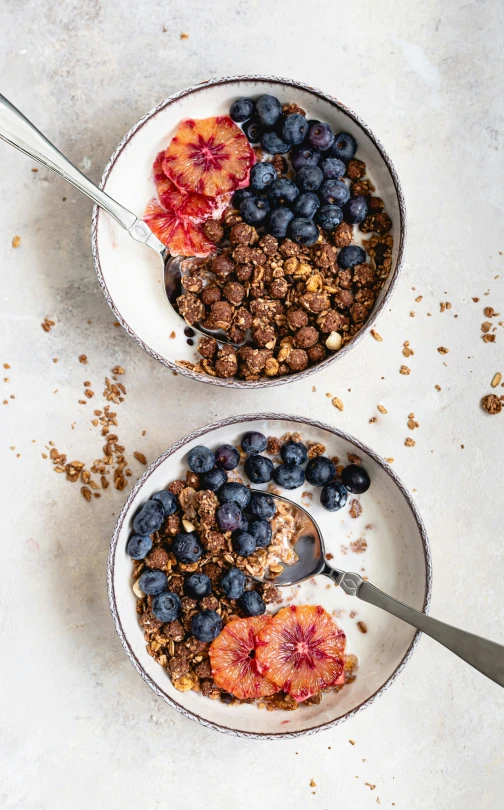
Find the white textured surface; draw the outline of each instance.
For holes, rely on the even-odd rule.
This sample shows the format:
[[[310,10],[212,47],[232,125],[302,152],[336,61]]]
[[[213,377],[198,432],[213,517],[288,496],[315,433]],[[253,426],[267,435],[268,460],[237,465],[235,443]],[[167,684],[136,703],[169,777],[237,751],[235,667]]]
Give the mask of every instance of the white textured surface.
[[[502,4],[484,3],[314,3],[294,11],[293,3],[132,3],[5,1],[0,11],[2,91],[95,180],[121,137],[142,114],[169,93],[213,75],[260,71],[302,79],[337,95],[365,119],[387,147],[403,181],[409,212],[409,242],[403,279],[389,312],[379,322],[382,344],[368,338],[326,376],[255,394],[211,388],[166,373],[116,328],[94,277],[89,240],[91,204],[44,170],[32,175],[30,161],[3,144],[0,148],[2,357],[11,367],[2,399],[15,395],[2,409],[3,557],[0,620],[2,660],[0,805],[7,810],[83,810],[89,808],[210,808],[259,806],[325,810],[336,805],[370,808],[377,804],[413,810],[496,809],[502,800],[502,690],[425,638],[395,685],[369,709],[334,731],[288,743],[240,741],[199,728],[164,706],[140,680],[123,653],[109,617],[105,587],[107,545],[123,495],[111,491],[90,505],[40,457],[49,439],[70,456],[90,460],[101,453],[101,441],[89,422],[91,405],[78,406],[84,379],[92,380],[98,406],[103,376],[119,361],[126,369],[127,400],[119,409],[119,435],[129,451],[143,450],[150,460],[190,428],[235,412],[286,409],[338,424],[395,460],[394,467],[413,490],[430,534],[434,566],[433,615],[503,640],[502,465],[503,416],[488,417],[478,407],[495,371],[504,372],[502,328],[494,345],[482,343],[480,329],[485,304],[504,312],[502,214]],[[414,449],[403,446],[410,411],[420,423]],[[39,327],[44,316],[55,316],[58,325],[47,335]],[[333,410],[326,391],[344,400],[345,412]],[[405,361],[400,346],[409,339],[416,355]],[[413,369],[408,377],[397,373],[403,361]],[[441,300],[450,300],[453,309],[439,314]],[[14,234],[23,239],[17,251],[10,247]],[[389,409],[386,417],[375,412],[379,401]],[[88,367],[77,362],[80,353],[89,355]],[[438,345],[451,349],[444,358],[435,351]]]

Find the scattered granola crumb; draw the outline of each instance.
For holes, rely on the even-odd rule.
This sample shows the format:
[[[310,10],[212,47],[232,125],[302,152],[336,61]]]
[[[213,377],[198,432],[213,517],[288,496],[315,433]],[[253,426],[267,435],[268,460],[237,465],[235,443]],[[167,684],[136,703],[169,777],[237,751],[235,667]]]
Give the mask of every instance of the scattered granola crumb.
[[[366,551],[368,546],[366,538],[360,538],[350,543],[350,549],[353,553],[360,554]]]
[[[489,306],[490,307],[485,307],[483,311],[485,316],[490,318],[492,317],[496,317],[500,315],[501,314],[494,311],[493,307]]]
[[[367,627],[366,623],[362,621],[358,621],[357,624],[357,626],[360,632],[364,634],[366,634],[368,630]]]
[[[417,303],[422,301],[423,297],[424,296],[420,295],[415,298],[415,302],[417,302]]]
[[[442,389],[440,388],[442,387],[437,384],[434,386],[437,391],[441,391]]]
[[[310,787],[316,787],[316,783],[312,778],[310,782]]]
[[[19,236],[14,236],[12,240],[12,248],[16,249],[17,248],[20,246],[21,242],[21,237]]]
[[[86,364],[88,363],[87,356],[83,354],[81,355],[80,355],[78,359],[81,364]]]
[[[479,297],[472,297],[473,302],[477,303],[481,300],[480,299]]]
[[[81,493],[84,498],[87,502],[91,501],[92,494],[89,488],[85,486],[84,486],[82,487],[81,488]]]
[[[372,337],[377,341],[380,342],[382,342],[383,338],[381,336],[376,330],[372,329],[371,332]]]
[[[412,439],[408,437],[409,438],[406,438],[404,443],[406,447],[411,447],[415,446],[416,442]]]
[[[349,463],[357,465],[361,464],[362,460],[358,455],[351,453],[347,453],[347,458],[349,462]]]
[[[376,787],[376,785],[374,784],[368,783],[370,782],[365,782],[365,785],[370,787],[370,790],[374,790]]]
[[[353,499],[351,503],[351,507],[349,513],[351,518],[358,518],[362,513],[362,506],[358,500],[357,499]]]
[[[113,326],[115,327],[119,327],[120,325],[121,324],[117,321],[115,321],[114,323],[113,321]]]
[[[481,331],[484,333],[488,333],[492,327],[492,326],[491,322],[487,321],[486,321],[481,324]]]
[[[491,382],[491,386],[492,388],[496,388],[499,384],[500,383],[502,378],[502,373],[498,372],[494,374],[494,375]]]
[[[349,743],[352,745],[355,745],[356,744],[355,740],[351,739],[349,739]]]
[[[400,374],[405,375],[409,375],[411,372],[410,368],[405,365],[402,365],[400,368]]]
[[[337,398],[339,397],[334,397],[332,400],[332,405],[341,411],[345,410],[344,409],[344,404],[341,399]]]
[[[10,369],[11,367],[8,363],[4,363],[3,366],[6,369]]]
[[[482,406],[485,411],[490,414],[493,415],[501,412],[502,408],[502,403],[500,399],[494,394],[489,394],[482,398],[481,403]]]
[[[312,386],[312,391],[313,393],[316,392],[317,388],[316,390],[316,386]]]
[[[180,38],[181,40],[185,40],[189,39],[189,35],[187,33],[183,32],[180,34]]]
[[[377,407],[378,411],[383,414],[387,414],[388,412],[386,408],[382,405],[380,403]]]
[[[147,461],[146,456],[142,453],[136,450],[133,454],[134,458],[138,460],[141,464],[146,465]]]
[[[176,335],[175,331],[172,331],[169,336],[170,339],[174,339],[176,336]]]
[[[410,317],[415,317],[415,313],[414,311],[410,311]]]
[[[449,351],[450,350],[446,348],[441,346],[442,347],[438,347],[437,351],[441,354],[447,354]]]
[[[46,317],[42,323],[41,324],[42,329],[46,332],[50,332],[52,326],[55,326],[55,322],[52,320]]]
[[[385,461],[390,464],[394,462],[394,458],[392,457],[387,457],[389,458],[385,458]]]
[[[491,343],[495,342],[495,334],[484,334],[483,337],[483,341],[487,343]]]
[[[121,366],[120,365],[116,365],[112,370],[112,373],[116,375],[122,375],[125,373],[125,369]]]

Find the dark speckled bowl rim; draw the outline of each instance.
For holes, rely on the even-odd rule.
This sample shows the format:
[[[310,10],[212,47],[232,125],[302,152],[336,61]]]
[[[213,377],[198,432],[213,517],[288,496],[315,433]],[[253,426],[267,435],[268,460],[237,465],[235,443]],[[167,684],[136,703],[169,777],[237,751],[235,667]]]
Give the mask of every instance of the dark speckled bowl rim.
[[[327,431],[337,437],[351,443],[364,454],[372,458],[386,473],[398,488],[405,499],[413,515],[421,538],[425,564],[425,586],[423,612],[427,613],[430,606],[432,586],[432,562],[428,536],[421,516],[409,492],[392,468],[373,450],[350,435],[324,423],[299,416],[274,413],[257,413],[231,417],[213,423],[188,434],[175,443],[155,461],[149,467],[135,485],[120,513],[113,534],[108,557],[107,574],[107,585],[110,609],[116,630],[129,659],[142,678],[159,697],[182,714],[206,727],[236,736],[270,740],[279,739],[290,739],[313,734],[339,725],[373,703],[375,699],[389,688],[410,659],[421,635],[420,631],[416,632],[409,647],[399,665],[387,680],[376,692],[350,712],[334,720],[299,731],[282,731],[278,733],[266,733],[241,731],[210,721],[187,709],[172,698],[153,681],[136,656],[127,639],[118,614],[114,585],[114,569],[119,537],[126,515],[135,497],[157,467],[175,452],[188,443],[216,429],[249,421],[289,421]]]
[[[355,336],[338,351],[319,363],[303,371],[276,378],[247,381],[236,379],[225,379],[196,372],[167,359],[157,353],[141,339],[124,319],[116,308],[105,281],[101,267],[98,244],[99,208],[95,206],[92,219],[92,253],[98,280],[106,300],[118,321],[131,338],[152,357],[170,369],[190,378],[209,384],[234,388],[263,388],[290,383],[307,377],[322,370],[344,356],[371,330],[380,314],[386,307],[396,287],[403,262],[406,237],[406,210],[405,201],[398,175],[386,150],[364,121],[338,99],[306,84],[290,79],[265,75],[240,75],[211,79],[174,94],[158,104],[133,126],[117,147],[105,168],[100,185],[102,189],[118,158],[133,136],[153,117],[169,105],[189,95],[213,86],[251,82],[261,82],[284,85],[305,91],[329,103],[348,116],[363,130],[376,147],[389,171],[396,192],[399,211],[399,239],[397,261],[389,286],[381,302],[372,313],[365,325]]]

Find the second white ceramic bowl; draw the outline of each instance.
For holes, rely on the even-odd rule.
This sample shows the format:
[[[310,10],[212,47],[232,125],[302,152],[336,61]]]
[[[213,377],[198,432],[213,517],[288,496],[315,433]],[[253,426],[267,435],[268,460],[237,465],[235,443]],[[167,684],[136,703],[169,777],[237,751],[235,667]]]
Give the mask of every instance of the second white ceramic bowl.
[[[338,513],[328,513],[319,503],[319,490],[307,484],[287,496],[301,503],[301,492],[310,491],[313,495],[309,509],[323,532],[327,552],[333,555],[332,564],[345,570],[356,571],[387,593],[419,610],[427,611],[431,592],[431,559],[425,527],[408,491],[387,463],[373,451],[357,440],[329,426],[300,417],[271,414],[258,414],[230,418],[196,431],[177,442],[151,465],[133,489],[119,516],[111,543],[108,565],[109,600],[115,626],[128,657],[140,675],[159,697],[178,711],[206,726],[240,736],[271,739],[296,737],[334,726],[370,705],[392,683],[409,659],[420,634],[408,625],[374,607],[346,594],[323,577],[304,583],[298,591],[288,588],[281,589],[285,598],[293,594],[297,604],[320,604],[331,612],[335,611],[348,639],[347,650],[360,658],[357,679],[338,693],[328,692],[318,706],[302,707],[293,712],[259,710],[255,705],[227,706],[192,691],[181,693],[174,688],[167,673],[148,653],[136,610],[136,600],[132,590],[132,562],[125,550],[135,512],[152,494],[185,474],[187,453],[195,445],[204,444],[214,449],[221,443],[239,444],[244,431],[258,430],[269,436],[280,437],[287,432],[300,432],[304,440],[323,443],[329,456],[337,456],[346,463],[348,453],[359,454],[373,484],[360,499],[362,513],[357,519],[349,515],[350,503]],[[367,550],[357,554],[350,544],[360,538],[367,540]],[[357,621],[366,623],[367,633],[360,632]]]

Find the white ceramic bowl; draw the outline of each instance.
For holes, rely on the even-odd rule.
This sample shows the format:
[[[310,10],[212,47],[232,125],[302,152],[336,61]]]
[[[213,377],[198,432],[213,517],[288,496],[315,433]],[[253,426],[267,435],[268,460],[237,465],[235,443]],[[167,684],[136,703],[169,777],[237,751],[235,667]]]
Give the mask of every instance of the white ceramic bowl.
[[[286,383],[320,370],[345,355],[367,333],[386,304],[397,282],[403,258],[406,230],[404,199],[397,174],[387,153],[368,127],[358,116],[333,97],[295,81],[265,76],[243,76],[211,80],[171,96],[145,115],[122,140],[105,168],[101,185],[108,193],[139,216],[143,216],[147,202],[156,194],[151,168],[157,153],[168,145],[180,121],[188,117],[199,118],[228,113],[231,102],[241,96],[258,96],[265,93],[275,94],[282,103],[297,102],[307,111],[308,117],[328,121],[336,131],[349,131],[358,141],[358,157],[366,162],[369,176],[392,219],[394,243],[391,272],[368,321],[358,334],[341,349],[319,364],[296,374],[250,382],[209,376],[175,365],[180,360],[195,362],[196,350],[187,345],[183,324],[167,303],[162,286],[159,257],[143,245],[135,242],[104,212],[95,207],[92,231],[93,254],[97,275],[104,294],[117,319],[130,336],[155,359],[187,376],[212,384],[230,387],[264,387]],[[174,330],[176,338],[169,338]]]
[[[348,651],[359,655],[359,668],[356,680],[337,694],[327,692],[319,705],[301,708],[294,712],[262,711],[251,705],[230,707],[191,691],[182,694],[173,687],[166,671],[148,655],[135,607],[136,600],[131,587],[132,562],[125,550],[133,518],[138,509],[153,493],[184,474],[187,469],[186,456],[191,447],[201,443],[215,449],[221,443],[238,443],[244,431],[255,429],[269,436],[281,436],[288,431],[301,433],[303,439],[324,443],[328,455],[346,460],[348,452],[359,454],[373,482],[368,492],[361,496],[362,514],[357,520],[349,516],[350,503],[339,513],[327,513],[318,502],[318,490],[308,485],[289,493],[289,497],[301,503],[301,491],[315,492],[310,509],[323,532],[327,551],[333,554],[333,565],[348,570],[354,570],[391,595],[419,610],[427,611],[431,592],[431,561],[428,540],[422,520],[408,492],[392,470],[377,454],[351,437],[326,425],[299,417],[270,414],[259,414],[230,418],[196,431],[177,442],[151,465],[135,486],[119,516],[111,543],[108,564],[108,587],[110,607],[118,634],[129,658],[138,672],[157,695],[182,713],[206,726],[237,735],[271,739],[301,736],[338,724],[367,706],[390,685],[407,662],[420,635],[411,627],[374,607],[346,594],[321,576],[300,586],[295,599],[298,604],[321,604],[330,611],[338,611],[338,619],[347,635]],[[361,537],[368,541],[367,551],[358,554],[350,550],[350,543]],[[364,621],[369,631],[365,635],[358,630],[357,621]],[[290,588],[284,588],[285,598],[293,592]],[[351,619],[350,611],[358,614]]]

